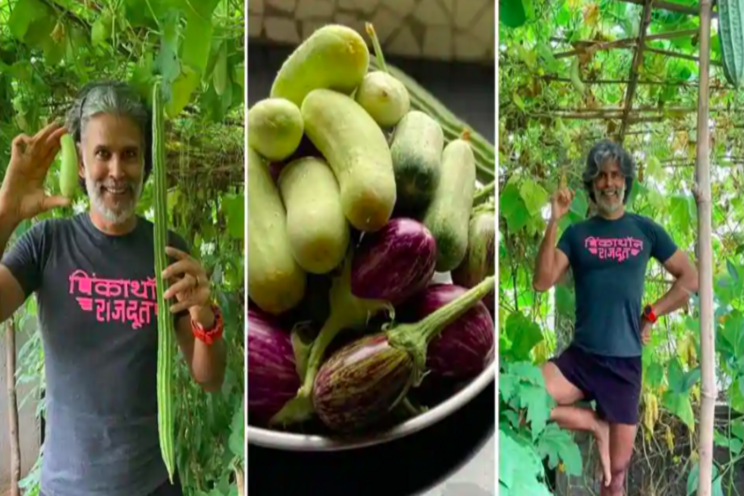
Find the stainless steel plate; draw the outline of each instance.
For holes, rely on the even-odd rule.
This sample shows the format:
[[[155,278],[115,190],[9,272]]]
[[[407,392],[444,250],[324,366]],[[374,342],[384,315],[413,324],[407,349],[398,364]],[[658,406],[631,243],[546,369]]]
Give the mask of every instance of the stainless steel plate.
[[[485,388],[496,376],[496,363],[494,359],[489,366],[469,384],[454,395],[426,412],[403,423],[391,429],[363,437],[349,438],[341,440],[323,436],[291,433],[266,429],[248,425],[246,434],[248,442],[259,446],[288,451],[336,451],[356,449],[381,444],[410,435],[436,423],[451,415],[469,402]]]

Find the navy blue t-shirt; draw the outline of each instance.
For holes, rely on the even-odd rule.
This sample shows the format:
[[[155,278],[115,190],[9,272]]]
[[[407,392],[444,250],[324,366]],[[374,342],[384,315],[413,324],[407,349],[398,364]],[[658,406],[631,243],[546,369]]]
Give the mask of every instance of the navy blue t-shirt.
[[[168,476],[160,454],[156,381],[158,342],[153,223],[139,217],[136,228],[126,235],[110,236],[97,229],[86,212],[70,218],[47,220],[37,223],[18,240],[5,255],[2,261],[18,281],[27,297],[33,293],[37,295],[39,321],[45,357],[47,422],[41,478],[41,491],[48,496],[134,496],[148,494],[166,481]],[[186,252],[189,248],[181,237],[170,231],[169,244]],[[175,319],[189,314],[185,311],[175,315]]]
[[[635,357],[642,355],[642,345],[640,335],[640,320],[643,304],[644,282],[647,266],[651,256],[663,264],[676,252],[677,246],[663,228],[649,218],[636,214],[626,212],[621,218],[612,220],[596,216],[569,227],[560,238],[558,248],[568,257],[575,281],[576,321],[575,325],[574,344],[588,352],[604,356],[625,357]]]

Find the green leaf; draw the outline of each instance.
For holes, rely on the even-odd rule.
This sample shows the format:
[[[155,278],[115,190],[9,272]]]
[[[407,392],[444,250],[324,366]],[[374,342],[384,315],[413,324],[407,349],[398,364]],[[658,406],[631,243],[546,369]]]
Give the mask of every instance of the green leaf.
[[[684,387],[683,389],[685,375],[679,360],[677,357],[671,358],[668,363],[668,373],[669,389],[674,392],[679,393],[684,392]]]
[[[576,215],[580,219],[584,219],[588,210],[588,197],[586,191],[582,188],[577,190],[576,190],[574,198],[570,207],[570,211]]]
[[[733,381],[728,390],[729,401],[731,409],[740,413],[744,413],[744,376],[739,376]]]
[[[551,423],[546,428],[541,435],[538,441],[537,448],[542,458],[548,457],[549,466],[552,470],[557,467],[559,461],[563,461],[566,470],[566,474],[570,476],[581,476],[582,472],[582,459],[580,449],[569,432],[560,428],[555,423]]]
[[[165,108],[166,113],[169,118],[173,118],[179,115],[189,102],[194,91],[198,88],[201,81],[200,74],[189,66],[185,64],[181,65],[182,73],[173,81],[171,89],[171,99],[166,103]]]
[[[94,46],[105,44],[111,35],[113,28],[113,16],[107,11],[102,16],[97,18],[93,24],[91,30],[91,44]]]
[[[155,66],[163,77],[164,93],[164,98],[167,102],[170,98],[170,86],[176,78],[180,76],[181,72],[180,62],[177,55],[179,44],[179,16],[178,12],[174,10],[169,10],[162,24],[162,33],[160,41],[160,50],[155,61]]]
[[[528,18],[528,9],[531,8],[531,0],[514,0],[510,1],[499,1],[499,21],[509,27],[514,28],[518,28],[525,24]],[[528,2],[529,4],[526,9],[525,3]]]
[[[733,264],[730,259],[727,259],[726,262],[727,270],[734,282],[734,284],[738,284],[740,279],[739,274],[736,267]]]
[[[222,197],[221,201],[222,211],[225,216],[227,225],[227,232],[233,239],[242,240],[245,236],[245,214],[244,195],[228,194]]]
[[[644,382],[654,389],[658,389],[663,383],[664,377],[664,369],[662,365],[654,362],[650,364],[647,370],[644,378]]]
[[[716,445],[726,448],[728,448],[733,456],[737,456],[741,453],[744,446],[744,441],[738,438],[734,437],[729,438],[727,437],[719,431],[715,429],[714,434],[714,441]]]
[[[528,211],[532,215],[539,215],[542,208],[548,201],[550,197],[547,191],[534,181],[530,179],[525,179],[522,183],[520,189],[520,196],[523,199]]]
[[[21,41],[27,41],[26,36],[29,29],[35,22],[44,20],[47,16],[51,15],[49,8],[39,0],[18,0],[11,12],[8,22],[8,27],[10,28],[11,34]]]
[[[699,365],[692,370],[687,372],[683,380],[682,387],[682,391],[685,392],[689,391],[701,378],[701,370]]]
[[[533,441],[535,441],[545,428],[550,414],[550,397],[545,388],[528,384],[521,384],[519,394],[520,404],[522,408],[527,408],[527,420],[531,423]]]
[[[184,35],[183,44],[181,48],[181,62],[190,66],[196,70],[199,74],[203,74],[206,70],[211,48],[211,44],[214,27],[211,21],[211,14],[207,18],[191,13],[186,15],[187,20]]]
[[[691,431],[694,430],[694,416],[691,403],[689,393],[676,393],[670,390],[666,390],[662,396],[662,405],[673,414],[680,418]]]
[[[740,419],[732,421],[730,425],[730,430],[732,435],[737,437],[739,439],[744,441],[744,420]]]
[[[243,403],[241,400],[239,407],[234,413],[230,427],[229,447],[234,456],[243,457],[245,444],[244,429],[245,424],[244,419],[244,408]]]
[[[530,215],[516,185],[511,182],[507,184],[499,198],[500,204],[500,212],[506,220],[508,229],[513,233],[517,232],[525,226],[529,220]]]
[[[546,44],[542,42],[538,42],[536,46],[537,53],[543,61],[546,68],[548,72],[556,72],[560,66],[560,64],[553,54],[551,48]]]
[[[500,373],[499,376],[499,393],[502,399],[507,403],[511,401],[511,400],[518,391],[519,379],[517,376],[512,375],[508,373]]]
[[[539,325],[523,316],[521,313],[516,312],[509,315],[506,322],[506,333],[512,342],[512,346],[508,354],[515,360],[528,360],[531,349],[544,339]]]
[[[500,427],[499,434],[499,448],[501,453],[509,453],[508,457],[503,456],[499,457],[499,494],[505,496],[552,496],[540,480],[544,479],[544,470],[540,459],[534,447],[530,445],[523,440],[518,438],[510,431]]]
[[[525,105],[523,101],[516,91],[512,94],[512,100],[517,107],[521,110],[524,111],[525,109]]]
[[[674,221],[676,227],[681,230],[685,230],[695,226],[696,218],[696,209],[690,197],[686,196],[675,195],[670,198],[670,208],[672,220]]]
[[[545,387],[543,375],[540,368],[530,362],[525,361],[521,362],[515,362],[511,363],[508,369],[509,373],[513,374],[518,377],[521,381],[525,381],[531,384],[539,386],[543,388]]]

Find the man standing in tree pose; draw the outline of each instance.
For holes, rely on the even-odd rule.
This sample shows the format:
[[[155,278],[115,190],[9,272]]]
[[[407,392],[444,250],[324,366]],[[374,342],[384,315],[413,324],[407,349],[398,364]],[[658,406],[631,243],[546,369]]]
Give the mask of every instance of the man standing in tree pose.
[[[624,211],[633,183],[635,165],[631,157],[621,146],[609,141],[601,141],[590,150],[583,176],[584,187],[597,209],[597,215],[567,228],[556,247],[557,224],[569,210],[574,194],[568,189],[559,189],[551,200],[552,215],[539,250],[533,281],[535,291],[548,291],[571,267],[575,284],[576,308],[575,334],[571,345],[559,356],[546,363],[542,370],[548,392],[557,404],[549,416],[563,428],[591,432],[596,439],[603,469],[602,496],[623,496],[624,478],[632,455],[639,417],[638,408],[642,385],[642,345],[648,342],[653,325],[659,317],[681,308],[698,288],[697,272],[685,253],[679,250],[665,230],[649,218]],[[648,260],[655,257],[676,280],[667,293],[656,302],[643,302],[644,282]],[[597,411],[572,405],[581,400],[596,400]]]
[[[156,312],[166,312],[176,320],[176,338],[192,376],[206,391],[219,391],[224,377],[226,354],[219,308],[212,303],[208,278],[202,265],[186,252],[186,242],[170,231],[167,254],[172,258],[162,277],[172,283],[164,295],[169,305],[158,309],[155,289],[154,224],[135,214],[145,181],[152,170],[150,110],[129,86],[115,83],[91,85],[83,89],[69,112],[65,128],[54,122],[31,137],[20,135],[13,142],[12,155],[0,191],[0,257],[19,223],[71,202],[63,197],[49,197],[44,190],[45,177],[60,146],[60,136],[69,132],[77,147],[80,183],[90,200],[90,211],[67,218],[44,220],[33,225],[4,256],[0,269],[0,323],[11,317],[31,294],[37,294],[39,323],[45,352],[47,425],[41,474],[41,496],[182,496],[180,483],[170,484],[159,446],[156,384],[158,337]]]

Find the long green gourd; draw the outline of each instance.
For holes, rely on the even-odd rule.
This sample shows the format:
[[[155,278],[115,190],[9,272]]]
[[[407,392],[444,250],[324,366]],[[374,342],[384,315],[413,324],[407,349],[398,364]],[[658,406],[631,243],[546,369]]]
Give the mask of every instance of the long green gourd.
[[[719,39],[725,79],[736,88],[740,88],[744,82],[744,0],[718,0],[719,24]]]
[[[174,318],[169,311],[163,295],[166,289],[166,283],[161,276],[167,265],[165,250],[168,236],[167,221],[167,190],[165,168],[164,137],[164,117],[160,81],[153,85],[152,151],[154,182],[154,205],[155,217],[154,228],[155,272],[157,295],[158,344],[157,367],[157,392],[159,436],[162,457],[172,485],[175,468],[174,418],[172,400],[173,361],[175,344]]]

